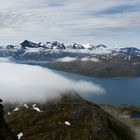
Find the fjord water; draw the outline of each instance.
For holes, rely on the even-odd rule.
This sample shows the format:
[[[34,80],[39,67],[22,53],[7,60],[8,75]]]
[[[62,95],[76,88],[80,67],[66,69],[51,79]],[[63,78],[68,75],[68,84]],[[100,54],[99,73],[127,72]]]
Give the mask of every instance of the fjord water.
[[[78,74],[65,72],[55,70],[55,72],[60,74],[66,77],[76,80],[83,80],[92,82],[101,86],[106,90],[106,94],[98,95],[97,95],[90,93],[84,94],[83,97],[91,101],[101,104],[112,104],[116,105],[123,104],[127,104],[140,105],[140,77],[128,78],[99,78],[83,76]]]

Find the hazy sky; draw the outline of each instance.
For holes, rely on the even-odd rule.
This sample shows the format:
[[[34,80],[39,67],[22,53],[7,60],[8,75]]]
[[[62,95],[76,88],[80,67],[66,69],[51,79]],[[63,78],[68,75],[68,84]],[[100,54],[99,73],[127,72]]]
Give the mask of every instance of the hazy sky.
[[[139,37],[140,35],[140,0],[0,0],[0,44],[17,44],[26,39],[37,42],[42,41],[51,41],[56,40],[67,43],[71,42],[84,43],[90,43],[97,44],[102,43],[112,47],[127,47],[131,46],[135,47],[139,47],[140,41]]]

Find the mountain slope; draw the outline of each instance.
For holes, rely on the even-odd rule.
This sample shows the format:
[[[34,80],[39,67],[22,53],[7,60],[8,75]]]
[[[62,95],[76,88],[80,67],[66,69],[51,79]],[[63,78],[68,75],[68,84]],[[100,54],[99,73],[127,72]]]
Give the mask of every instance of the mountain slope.
[[[71,72],[72,72],[89,76],[100,77],[129,77],[140,76],[140,58],[136,58],[137,60],[132,56],[131,60],[129,61],[124,60],[123,56],[121,56],[116,58],[116,57],[113,58],[108,61],[97,62],[89,61],[82,61],[64,62],[59,62],[49,63],[47,66],[50,68],[64,71]]]
[[[33,107],[31,103],[30,104],[21,106],[18,111],[11,111],[9,116],[8,114],[7,117],[7,122],[8,120],[10,126],[13,128],[14,132],[18,133],[22,132],[24,134],[23,135],[20,140],[28,140],[26,139],[35,140],[65,140],[63,139],[70,140],[134,140],[133,136],[134,134],[129,128],[129,127],[125,125],[101,109],[100,107],[93,103],[86,101],[76,94],[68,94],[62,96],[61,99],[52,100],[46,103],[36,105],[38,109],[33,109]]]

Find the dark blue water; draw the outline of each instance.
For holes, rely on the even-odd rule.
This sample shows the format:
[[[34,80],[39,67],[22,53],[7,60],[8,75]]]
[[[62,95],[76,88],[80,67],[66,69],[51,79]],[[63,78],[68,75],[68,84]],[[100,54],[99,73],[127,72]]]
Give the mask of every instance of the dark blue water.
[[[140,105],[140,77],[134,78],[101,78],[89,77],[76,74],[72,73],[65,72],[59,71],[55,71],[55,72],[60,74],[66,77],[76,80],[84,80],[92,82],[100,85],[106,90],[107,94],[99,95],[92,94],[92,93],[84,95],[85,98],[91,101],[98,103],[105,104],[103,103],[110,104],[129,104]]]
[[[133,113],[132,111],[131,118],[140,118],[140,112],[134,111]]]

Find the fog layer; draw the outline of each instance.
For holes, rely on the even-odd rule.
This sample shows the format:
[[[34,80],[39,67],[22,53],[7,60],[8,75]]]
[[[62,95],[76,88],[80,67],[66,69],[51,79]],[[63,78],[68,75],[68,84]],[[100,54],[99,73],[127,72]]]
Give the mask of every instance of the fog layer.
[[[35,66],[19,64],[15,64],[8,62],[2,62],[1,60],[0,65],[0,98],[6,101],[14,102],[15,101],[27,101],[25,102],[32,101],[43,101],[43,100],[58,96],[62,93],[66,92],[67,91],[72,91],[70,90],[77,92],[81,94],[85,94],[91,92],[94,94],[98,94],[105,93],[105,90],[101,87],[100,86],[87,81],[78,81],[70,79],[67,78],[61,75],[57,74],[51,70],[46,68],[38,67],[40,66]]]

